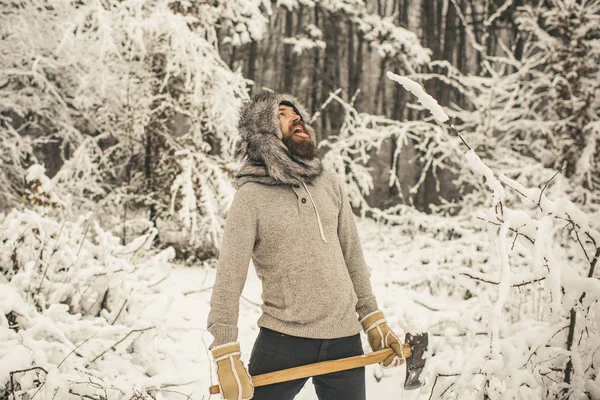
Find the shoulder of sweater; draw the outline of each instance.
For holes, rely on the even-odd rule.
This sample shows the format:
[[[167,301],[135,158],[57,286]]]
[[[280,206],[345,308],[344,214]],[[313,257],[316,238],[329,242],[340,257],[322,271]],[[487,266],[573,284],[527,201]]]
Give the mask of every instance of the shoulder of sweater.
[[[244,202],[246,206],[252,209],[258,209],[264,202],[265,197],[273,196],[273,190],[280,190],[281,186],[271,186],[256,182],[247,182],[237,189],[235,196],[240,199]]]
[[[341,187],[341,181],[339,177],[335,172],[328,170],[324,170],[320,177],[320,178],[325,185],[329,185],[336,191],[334,192],[339,192],[339,191]]]

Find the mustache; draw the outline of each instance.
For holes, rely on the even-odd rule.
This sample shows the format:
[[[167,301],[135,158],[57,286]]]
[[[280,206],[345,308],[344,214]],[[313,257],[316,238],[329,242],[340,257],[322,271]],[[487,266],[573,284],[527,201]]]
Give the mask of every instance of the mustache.
[[[300,120],[295,120],[295,122],[294,120],[290,126],[290,129],[294,130],[293,129],[299,126],[302,127],[303,131],[306,131],[306,126],[304,122]]]

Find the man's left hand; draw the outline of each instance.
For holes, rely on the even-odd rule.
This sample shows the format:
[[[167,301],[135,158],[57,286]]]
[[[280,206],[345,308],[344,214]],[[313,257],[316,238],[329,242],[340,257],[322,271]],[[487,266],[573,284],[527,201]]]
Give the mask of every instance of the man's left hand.
[[[379,364],[384,368],[388,368],[398,366],[404,363],[404,357],[402,351],[402,345],[397,337],[388,325],[383,313],[378,310],[366,316],[360,321],[367,336],[372,350],[375,351],[390,347],[394,350],[394,354],[391,355]]]

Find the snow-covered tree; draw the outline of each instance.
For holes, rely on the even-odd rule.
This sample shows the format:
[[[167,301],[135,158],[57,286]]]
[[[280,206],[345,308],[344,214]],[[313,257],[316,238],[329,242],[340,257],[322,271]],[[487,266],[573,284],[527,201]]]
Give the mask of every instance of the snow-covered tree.
[[[422,106],[431,111],[436,121],[459,137],[447,142],[462,143],[466,149],[464,164],[482,179],[491,194],[485,202],[491,207],[476,212],[474,216],[486,223],[490,239],[489,248],[490,258],[469,267],[460,267],[455,270],[458,279],[464,279],[462,284],[469,292],[469,298],[478,298],[477,306],[465,312],[461,319],[453,322],[465,336],[458,356],[449,364],[443,356],[432,359],[429,372],[433,377],[432,395],[436,393],[442,398],[471,397],[523,399],[544,397],[557,399],[594,398],[600,395],[599,362],[600,325],[597,316],[600,297],[600,281],[594,276],[597,262],[600,258],[600,231],[587,214],[566,198],[551,199],[544,193],[553,176],[541,188],[530,188],[503,174],[497,174],[484,163],[473,148],[451,124],[443,109],[413,81],[389,73],[390,78],[401,84],[418,97]],[[445,341],[434,344],[433,352],[444,354],[458,350],[445,348]],[[444,390],[435,387],[439,378],[453,378],[442,383]],[[473,334],[474,329],[484,332],[483,338]],[[506,195],[513,191],[513,201]]]
[[[217,26],[235,42],[260,37],[264,30],[265,13],[271,9],[262,1],[241,1],[193,4],[183,1],[150,1],[68,2],[32,0],[0,5],[0,23],[3,40],[0,79],[1,138],[2,174],[11,185],[2,188],[0,202],[5,207],[15,205],[25,190],[25,169],[33,163],[45,163],[57,193],[69,204],[67,210],[93,210],[126,239],[131,221],[139,217],[161,227],[161,240],[166,242],[181,241],[181,227],[188,232],[183,238],[193,238],[193,246],[210,254],[218,242],[224,214],[232,195],[230,174],[236,135],[237,111],[241,102],[248,98],[246,81],[240,73],[231,71],[218,55]],[[196,196],[195,209],[188,209],[189,199],[180,204],[179,190],[170,191],[177,176],[188,178],[186,196]],[[190,165],[183,166],[179,163],[181,151],[188,151]],[[189,214],[208,223],[187,224]]]
[[[464,75],[446,61],[434,61],[431,66],[441,73],[422,77],[443,80],[464,96],[466,103],[464,110],[454,106],[448,113],[457,119],[456,126],[495,170],[520,179],[528,184],[539,187],[549,180],[555,172],[565,166],[564,179],[560,177],[552,182],[559,192],[566,191],[581,204],[597,202],[599,168],[600,138],[598,131],[600,116],[600,102],[597,97],[600,90],[600,45],[597,38],[597,27],[600,23],[600,1],[585,1],[556,0],[548,2],[538,2],[519,8],[517,13],[518,43],[523,46],[521,53],[504,45],[502,57],[482,54],[483,76]],[[459,184],[468,189],[472,183],[469,170],[464,170],[459,176]],[[473,43],[473,47],[484,53],[481,44]]]

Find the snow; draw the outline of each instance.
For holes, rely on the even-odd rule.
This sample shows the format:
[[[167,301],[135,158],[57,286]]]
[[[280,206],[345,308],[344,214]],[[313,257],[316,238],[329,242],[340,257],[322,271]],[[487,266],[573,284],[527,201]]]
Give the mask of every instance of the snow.
[[[389,71],[387,73],[387,78],[400,84],[417,97],[420,104],[432,113],[435,119],[442,124],[450,119],[446,113],[433,97],[426,93],[420,84],[406,77],[400,76]]]
[[[211,340],[205,328],[211,292],[200,288],[210,288],[215,276],[213,267],[185,268],[169,264],[172,255],[165,251],[154,254],[141,245],[148,242],[146,237],[136,238],[128,246],[121,246],[96,225],[95,244],[86,240],[83,244],[78,268],[67,281],[51,267],[45,288],[63,283],[89,291],[77,283],[90,268],[95,276],[105,270],[124,269],[123,273],[115,272],[98,290],[109,287],[108,306],[112,311],[103,310],[97,317],[80,307],[82,313],[70,314],[69,309],[77,306],[78,297],[72,297],[71,304],[59,304],[57,295],[42,291],[48,298],[44,304],[52,303],[47,309],[39,311],[24,299],[29,287],[23,285],[27,280],[21,278],[28,268],[15,274],[10,284],[2,284],[0,288],[0,306],[2,313],[0,359],[4,373],[37,365],[44,368],[49,374],[39,373],[46,386],[37,396],[51,398],[55,388],[93,395],[103,391],[129,393],[145,389],[159,391],[166,399],[178,397],[171,390],[184,393],[205,393],[211,382],[211,362],[206,348]],[[396,268],[392,265],[403,251],[399,249],[389,253],[381,261],[381,237],[378,226],[368,222],[365,226],[377,240],[365,240],[366,256],[373,260],[373,280],[381,303],[393,327],[399,332],[418,326],[420,330],[428,326],[428,317],[421,315],[421,309],[405,306],[411,302],[410,293],[399,285],[391,290],[384,283]],[[251,271],[241,300],[240,337],[243,359],[247,361],[258,330],[255,324],[260,312],[260,281]],[[369,398],[394,395],[402,390],[403,375],[402,368],[385,372],[375,365],[367,369]],[[41,236],[57,229],[62,225],[46,217],[14,212],[0,220],[4,226],[18,221],[19,230],[9,232],[14,239],[23,234],[31,239],[31,221],[43,229]],[[82,225],[63,223],[64,247],[79,247],[75,240],[81,238]],[[15,375],[23,390],[35,391],[32,372]],[[9,327],[5,315],[12,311],[18,314],[19,334]],[[101,249],[108,254],[102,262],[103,268],[93,268],[95,250]],[[298,399],[315,399],[314,390],[309,383]],[[16,242],[8,240],[9,247],[2,247],[3,255]],[[135,266],[131,263],[134,248],[138,253]],[[73,384],[89,380],[95,384],[86,386]],[[3,373],[0,384],[5,385],[8,374]],[[58,265],[67,260],[57,258],[52,265]],[[127,306],[117,315],[126,300]],[[96,357],[105,352],[104,356],[92,362]],[[403,241],[404,249],[411,244]],[[27,258],[20,262],[27,265]]]
[[[326,44],[324,41],[305,37],[292,37],[290,38],[285,38],[283,41],[284,44],[293,46],[292,52],[300,56],[304,52],[315,48],[322,49],[326,49]]]
[[[216,377],[207,348],[211,341],[206,324],[215,272],[213,261],[190,268],[173,264],[173,249],[159,251],[151,245],[154,232],[135,238],[125,246],[95,223],[82,243],[88,220],[56,221],[49,217],[16,210],[0,218],[1,237],[0,256],[4,266],[9,262],[16,244],[35,251],[17,251],[18,268],[7,283],[0,284],[0,387],[5,384],[9,372],[39,366],[49,373],[38,370],[14,375],[23,389],[43,400],[52,398],[56,389],[62,394],[70,390],[87,395],[149,393],[168,399],[205,394]],[[466,216],[446,217],[405,214],[400,224],[385,224],[359,219],[358,226],[376,297],[392,328],[403,338],[405,332],[430,332],[430,350],[424,375],[427,385],[416,391],[403,391],[404,367],[385,371],[377,365],[366,367],[368,399],[390,398],[417,399],[439,396],[444,390],[461,398],[475,398],[487,378],[495,393],[511,393],[514,399],[540,398],[539,376],[547,359],[564,357],[565,330],[557,325],[557,318],[538,318],[539,310],[522,303],[530,285],[521,289],[510,286],[547,275],[545,267],[528,270],[519,254],[528,248],[512,249],[511,229],[520,227],[515,222],[533,224],[523,213],[508,209],[499,235],[506,239],[495,242],[493,229],[482,229],[478,220]],[[242,359],[247,363],[258,329],[255,323],[260,314],[261,284],[252,267],[240,301],[239,339],[242,349]],[[546,277],[560,281],[571,298],[577,299],[585,290],[588,304],[600,298],[599,280],[580,276],[567,265],[560,265],[559,275]],[[584,369],[600,356],[592,351],[600,342],[596,339],[582,342],[578,347],[579,389],[594,390],[596,383],[583,379]],[[533,231],[542,248],[528,247],[539,264],[549,257],[553,230],[546,216]],[[58,247],[54,257],[42,259],[50,265],[42,286],[32,273],[39,268],[35,261],[43,246]],[[298,396],[299,400],[317,399],[310,381]],[[16,313],[19,332],[9,327],[8,313]],[[73,266],[67,276],[56,269],[65,264]],[[561,303],[550,315],[560,315],[564,309]],[[551,300],[555,300],[555,282],[550,283]],[[106,293],[106,310],[97,308]],[[498,283],[483,286],[478,279]],[[370,350],[363,334],[364,351]],[[61,238],[53,234],[62,229]],[[467,289],[472,297],[464,299]],[[40,388],[37,379],[45,384]]]
[[[217,249],[234,189],[231,183],[238,106],[249,97],[248,82],[239,70],[233,72],[219,54],[221,45],[240,46],[264,37],[274,8],[320,7],[326,13],[342,13],[375,53],[407,71],[408,77],[388,72],[388,78],[404,86],[437,121],[396,121],[358,111],[346,93],[333,92],[323,106],[335,100],[346,114],[338,135],[328,136],[324,164],[339,175],[354,206],[378,220],[360,220],[359,228],[375,294],[391,326],[401,338],[405,332],[430,332],[430,344],[423,388],[412,392],[403,391],[404,367],[384,371],[376,365],[367,367],[368,399],[398,398],[523,399],[561,397],[566,361],[572,360],[571,398],[600,398],[600,280],[590,272],[600,243],[596,166],[600,125],[594,113],[578,114],[588,97],[578,89],[594,89],[578,62],[593,63],[598,44],[586,37],[597,24],[597,2],[560,1],[553,9],[523,7],[516,28],[532,34],[519,61],[507,50],[507,57],[485,57],[482,76],[465,75],[445,60],[430,62],[432,52],[422,47],[417,34],[395,24],[396,15],[381,18],[362,1],[240,0],[202,3],[180,2],[176,13],[168,0],[112,2],[110,10],[97,4],[57,2],[46,8],[25,1],[5,16],[7,55],[2,83],[2,106],[8,110],[0,127],[6,163],[0,201],[16,205],[0,216],[0,398],[63,399],[80,397],[158,399],[203,398],[216,378],[207,348],[211,340],[205,329],[216,262],[187,260],[174,264],[176,249],[168,245],[183,238],[189,250]],[[402,191],[398,170],[405,146],[411,145],[422,167],[407,194],[416,196],[429,173],[444,169],[456,176],[463,202],[457,216],[452,203],[432,207],[433,215],[423,215],[410,206],[410,200],[389,210],[374,209],[364,199],[375,186],[369,160],[388,140],[395,144],[388,184]],[[159,178],[167,189],[153,197],[134,185],[111,187],[106,181],[123,181],[123,167],[138,163],[158,111],[181,116],[187,131],[168,137],[160,157]],[[240,341],[245,362],[257,334],[261,284],[252,270],[240,302]],[[543,29],[562,21],[578,24],[574,37],[592,49],[585,56],[552,65],[551,75],[538,68],[569,49]],[[556,136],[556,128],[580,123],[574,177],[556,175],[552,166],[574,142],[569,135]],[[442,108],[418,82],[434,78],[459,90],[467,105]],[[297,55],[308,49],[325,49],[322,30],[309,24],[285,42]],[[146,216],[120,216],[132,204],[155,204],[175,226],[158,230]],[[41,145],[60,141],[61,167],[51,180],[36,156]],[[461,123],[461,133],[476,151],[463,152],[442,126],[450,117]],[[43,130],[31,136],[13,125],[11,115],[41,117],[26,123]],[[164,76],[158,79],[149,55],[164,54]],[[557,83],[573,80],[571,99],[558,95]],[[513,2],[508,0],[482,22],[491,25]],[[310,382],[297,399],[316,399]],[[555,111],[565,107],[576,115],[568,122]],[[7,385],[12,374],[17,386],[15,394]],[[145,181],[143,174],[133,174],[131,182]],[[158,234],[163,247],[154,246]],[[575,340],[567,344],[570,330]]]
[[[493,192],[492,202],[494,205],[504,200],[505,196],[504,189],[500,182],[494,175],[491,169],[485,165],[479,157],[474,151],[470,150],[465,154],[468,164],[472,171],[482,175],[486,178],[486,183]]]

